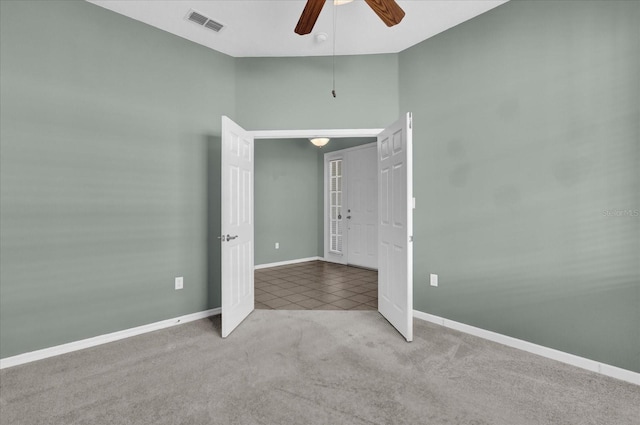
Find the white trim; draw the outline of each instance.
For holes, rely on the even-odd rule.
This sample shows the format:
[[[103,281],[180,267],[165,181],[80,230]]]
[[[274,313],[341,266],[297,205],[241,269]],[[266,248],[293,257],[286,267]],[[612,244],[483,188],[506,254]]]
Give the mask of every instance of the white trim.
[[[10,357],[0,359],[0,369],[3,369],[72,352],[116,341],[138,335],[166,328],[216,315],[221,314],[221,308],[216,308],[207,310],[157,322],[85,339],[47,348],[25,353]]]
[[[318,137],[341,138],[372,137],[376,137],[384,129],[319,129],[317,130],[264,130],[250,131],[254,138],[255,139],[272,139],[295,138],[309,138]]]
[[[294,264],[313,261],[324,261],[324,258],[317,256],[313,257],[303,258],[270,263],[267,263],[253,266],[255,270],[274,267]]]
[[[568,364],[584,369],[628,382],[633,384],[640,385],[640,373],[634,372],[589,359],[536,344],[501,334],[487,330],[475,327],[451,320],[419,311],[414,309],[414,317],[426,321],[466,333],[498,343]]]

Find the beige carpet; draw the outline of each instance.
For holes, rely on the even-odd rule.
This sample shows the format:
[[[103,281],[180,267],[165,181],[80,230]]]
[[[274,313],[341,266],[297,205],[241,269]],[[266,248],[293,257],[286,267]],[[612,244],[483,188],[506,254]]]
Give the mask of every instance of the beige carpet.
[[[406,343],[376,311],[282,311],[256,310],[226,341],[219,337],[219,318],[207,319],[73,353],[0,371],[0,424],[111,424],[325,424],[460,424],[479,425],[560,424],[639,425],[640,387],[416,320],[414,342]]]

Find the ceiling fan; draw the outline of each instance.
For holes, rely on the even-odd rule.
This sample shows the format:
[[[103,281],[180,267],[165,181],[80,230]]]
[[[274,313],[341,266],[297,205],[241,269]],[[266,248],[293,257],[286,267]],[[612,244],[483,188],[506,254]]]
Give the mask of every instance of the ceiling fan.
[[[406,13],[402,10],[395,0],[365,0],[369,6],[382,20],[389,28],[401,22]],[[312,30],[325,3],[325,0],[308,0],[295,29],[295,33],[302,35],[309,34]]]

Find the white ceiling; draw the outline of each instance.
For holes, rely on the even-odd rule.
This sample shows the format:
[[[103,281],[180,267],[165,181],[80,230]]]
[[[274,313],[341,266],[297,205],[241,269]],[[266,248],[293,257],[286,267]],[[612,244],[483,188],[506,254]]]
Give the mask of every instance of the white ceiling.
[[[92,3],[234,57],[303,56],[318,56],[331,55],[333,51],[333,1],[327,1],[311,34],[302,37],[294,33],[294,29],[307,0],[86,0]],[[396,53],[502,4],[508,0],[396,0],[407,14],[402,22],[394,27],[388,28],[363,0],[357,0],[352,3],[337,7],[336,55],[349,55],[385,53]],[[226,26],[218,34],[185,19],[190,8]],[[323,32],[328,36],[326,42],[317,42],[316,35]]]

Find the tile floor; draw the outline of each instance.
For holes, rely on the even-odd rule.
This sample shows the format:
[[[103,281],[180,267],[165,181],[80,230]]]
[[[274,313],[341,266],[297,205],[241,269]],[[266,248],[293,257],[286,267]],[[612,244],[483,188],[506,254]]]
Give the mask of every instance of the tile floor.
[[[320,261],[308,262],[255,270],[255,309],[298,310],[377,310],[377,271],[369,270]]]

